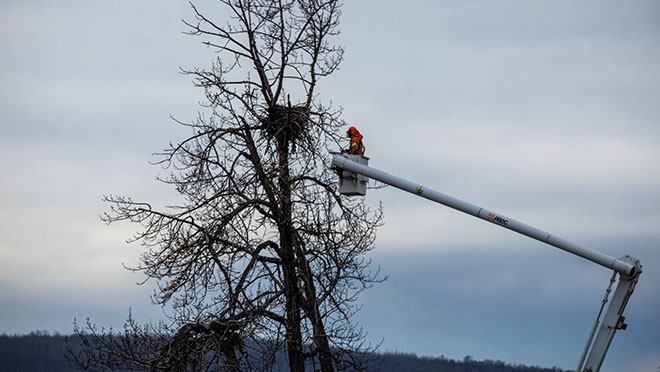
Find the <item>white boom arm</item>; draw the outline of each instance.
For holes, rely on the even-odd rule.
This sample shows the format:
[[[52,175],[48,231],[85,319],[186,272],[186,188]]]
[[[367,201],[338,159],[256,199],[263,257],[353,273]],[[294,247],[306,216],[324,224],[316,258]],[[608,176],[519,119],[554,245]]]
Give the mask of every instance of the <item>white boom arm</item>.
[[[376,180],[479,218],[505,228],[511,230],[574,254],[613,270],[619,274],[620,279],[597,336],[592,345],[593,336],[598,325],[600,316],[596,319],[584,352],[577,368],[577,372],[598,372],[616,330],[627,328],[622,314],[641,272],[641,266],[639,261],[628,256],[617,258],[573,243],[544,231],[502,215],[409,181],[356,162],[351,159],[354,155],[334,155],[332,166],[341,169],[345,175],[346,171],[354,173],[356,178],[360,175]],[[582,366],[590,346],[591,351],[583,370]],[[603,306],[607,301],[607,297],[603,300]]]

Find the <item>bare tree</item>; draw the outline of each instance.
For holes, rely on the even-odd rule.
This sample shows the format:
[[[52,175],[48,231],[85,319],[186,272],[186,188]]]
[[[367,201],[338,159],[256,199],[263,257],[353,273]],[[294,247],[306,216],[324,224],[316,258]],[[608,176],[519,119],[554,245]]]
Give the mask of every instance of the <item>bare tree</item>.
[[[204,43],[220,53],[210,69],[185,70],[205,92],[204,109],[192,123],[178,122],[192,129],[191,136],[161,152],[158,163],[172,169],[171,176],[162,180],[175,186],[185,202],[162,211],[127,197],[106,196],[112,210],[102,218],[109,223],[128,220],[143,226],[133,239],[145,247],[140,266],[133,268],[160,283],[153,302],[173,308],[169,324],[139,326],[130,319],[123,334],[75,326],[88,346],[72,357],[86,370],[104,370],[121,367],[127,370],[217,370],[236,371],[277,369],[279,351],[285,351],[289,371],[300,372],[311,369],[325,372],[366,369],[362,359],[367,349],[362,331],[352,321],[358,293],[380,279],[364,255],[372,249],[382,210],[369,210],[360,198],[346,198],[337,192],[335,176],[329,169],[329,151],[339,147],[343,125],[339,111],[320,103],[316,89],[319,79],[333,73],[343,59],[343,49],[329,42],[338,32],[340,2],[336,0],[216,0],[231,15],[224,23],[207,16],[191,3],[196,21],[187,23],[191,35],[204,37]]]

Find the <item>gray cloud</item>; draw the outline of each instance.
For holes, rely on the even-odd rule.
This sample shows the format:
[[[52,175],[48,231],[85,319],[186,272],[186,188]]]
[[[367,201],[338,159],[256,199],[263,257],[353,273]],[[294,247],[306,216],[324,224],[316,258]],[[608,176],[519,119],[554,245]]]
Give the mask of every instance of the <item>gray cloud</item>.
[[[654,0],[625,5],[619,2],[427,2],[360,1],[344,4],[340,43],[346,47],[346,59],[340,71],[321,83],[322,99],[344,107],[344,118],[363,131],[372,165],[531,224],[611,255],[631,254],[641,259],[646,269],[626,313],[630,328],[616,336],[603,372],[658,365],[660,256],[657,252],[660,198],[660,127],[659,123],[660,7]],[[140,248],[121,243],[135,228],[129,225],[103,226],[96,217],[105,207],[98,200],[105,193],[127,194],[163,205],[177,199],[175,192],[153,181],[154,174],[167,171],[147,165],[150,155],[186,134],[168,119],[170,113],[186,121],[194,117],[201,94],[177,68],[209,65],[215,55],[199,44],[201,40],[182,35],[181,18],[192,18],[185,2],[139,1],[4,2],[0,7],[0,203],[0,283],[6,290],[0,294],[0,332],[25,332],[39,328],[70,332],[72,318],[88,316],[102,324],[119,326],[129,305],[136,306],[139,320],[158,319],[161,310],[149,306],[148,289],[132,285],[140,279],[122,270],[120,264],[136,262]],[[573,368],[610,275],[605,269],[461,214],[389,188],[368,193],[367,203],[384,202],[387,224],[380,231],[374,258],[392,279],[364,294],[360,320],[375,342],[385,336],[384,348],[460,358],[464,355]],[[211,13],[223,18],[223,11],[203,2]]]

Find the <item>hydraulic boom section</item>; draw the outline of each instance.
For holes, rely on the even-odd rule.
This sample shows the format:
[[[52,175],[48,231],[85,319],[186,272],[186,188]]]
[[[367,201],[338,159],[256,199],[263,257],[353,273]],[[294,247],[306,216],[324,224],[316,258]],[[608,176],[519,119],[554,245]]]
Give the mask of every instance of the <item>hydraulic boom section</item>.
[[[601,252],[575,244],[549,233],[500,214],[461,200],[387,173],[370,167],[361,159],[355,159],[356,155],[336,154],[333,158],[332,166],[338,169],[343,182],[341,187],[346,188],[346,180],[361,180],[367,177],[471,215],[504,228],[508,229],[589,260],[612,270],[619,275],[619,282],[606,312],[601,326],[595,339],[594,335],[599,323],[603,308],[596,319],[583,354],[576,372],[598,372],[603,361],[616,330],[626,328],[623,315],[623,311],[632,293],[642,271],[639,261],[628,256],[616,258]],[[364,192],[352,192],[339,189],[347,195],[364,195]],[[607,298],[611,290],[610,287],[603,301],[603,307],[607,302]]]

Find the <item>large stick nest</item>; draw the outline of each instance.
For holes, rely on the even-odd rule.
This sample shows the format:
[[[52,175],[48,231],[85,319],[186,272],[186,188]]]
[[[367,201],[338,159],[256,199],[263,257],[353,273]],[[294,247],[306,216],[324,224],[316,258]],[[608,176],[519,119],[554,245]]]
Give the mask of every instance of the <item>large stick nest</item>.
[[[309,122],[309,112],[304,105],[292,106],[289,102],[289,106],[281,105],[276,105],[271,107],[268,111],[268,115],[263,122],[267,134],[272,137],[287,144],[291,142],[295,143],[305,135]]]

